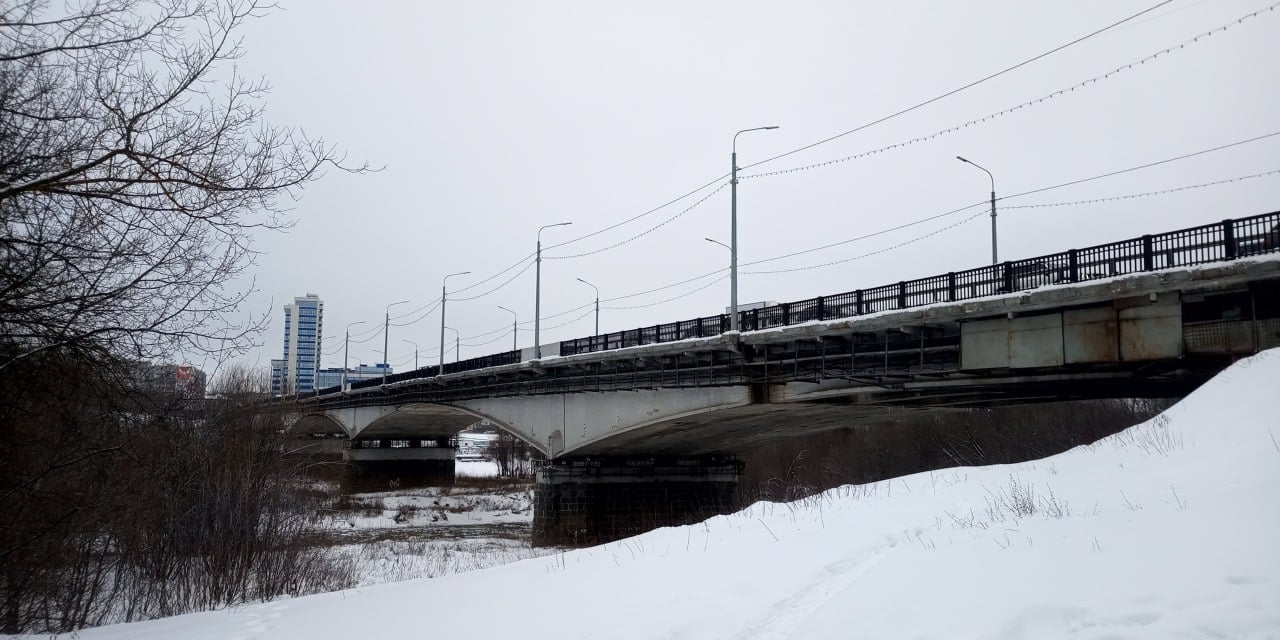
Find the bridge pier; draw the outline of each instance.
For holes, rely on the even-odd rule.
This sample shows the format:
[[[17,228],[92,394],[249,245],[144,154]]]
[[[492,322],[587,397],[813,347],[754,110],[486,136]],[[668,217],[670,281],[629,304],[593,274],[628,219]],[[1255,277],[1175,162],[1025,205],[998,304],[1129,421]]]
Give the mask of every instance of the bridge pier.
[[[532,539],[534,546],[587,546],[607,542],[661,527],[687,524],[737,510],[737,485],[743,463],[728,458],[668,459],[641,458],[558,459],[541,468],[537,473]]]
[[[347,480],[347,490],[356,492],[375,491],[384,491],[394,487],[453,485],[455,478],[455,449],[449,438],[388,438],[350,440],[343,452],[343,458],[348,467]]]

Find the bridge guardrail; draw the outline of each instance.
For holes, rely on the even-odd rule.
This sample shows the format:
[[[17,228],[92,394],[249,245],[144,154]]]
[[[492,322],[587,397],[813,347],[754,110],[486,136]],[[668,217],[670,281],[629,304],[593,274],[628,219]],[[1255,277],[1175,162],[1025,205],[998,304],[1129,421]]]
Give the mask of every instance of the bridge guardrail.
[[[954,272],[739,312],[741,330],[750,331],[814,321],[858,316],[882,311],[977,298],[1031,289],[1050,284],[1073,283],[1173,267],[1187,266],[1280,252],[1280,211],[1157,234]],[[722,314],[561,341],[559,355],[572,355],[700,337],[713,337],[728,331],[730,314]],[[521,351],[515,350],[443,365],[444,374],[517,363],[521,361]],[[438,365],[387,376],[387,383],[439,376]],[[381,386],[381,378],[352,383],[351,389]],[[335,394],[341,389],[332,387],[298,397]]]
[[[748,331],[926,305],[931,303],[963,300],[1037,288],[1049,284],[1072,283],[1179,266],[1188,266],[1280,251],[1280,211],[1094,246],[970,269],[739,312],[741,329]],[[561,356],[696,337],[711,337],[724,332],[730,326],[728,313],[638,329],[561,341]]]

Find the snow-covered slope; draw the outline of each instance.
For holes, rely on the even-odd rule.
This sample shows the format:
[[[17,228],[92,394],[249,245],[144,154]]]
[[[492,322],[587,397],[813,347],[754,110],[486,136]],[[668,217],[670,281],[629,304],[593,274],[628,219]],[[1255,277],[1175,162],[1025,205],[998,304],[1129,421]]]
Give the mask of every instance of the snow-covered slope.
[[[693,526],[663,529],[617,543],[439,579],[408,582],[81,632],[85,640],[184,639],[520,638],[524,640],[593,638],[1280,638],[1280,349],[1238,363],[1160,417],[1096,444],[1033,463],[926,473],[871,485],[844,487],[796,504],[758,504],[740,513]]]

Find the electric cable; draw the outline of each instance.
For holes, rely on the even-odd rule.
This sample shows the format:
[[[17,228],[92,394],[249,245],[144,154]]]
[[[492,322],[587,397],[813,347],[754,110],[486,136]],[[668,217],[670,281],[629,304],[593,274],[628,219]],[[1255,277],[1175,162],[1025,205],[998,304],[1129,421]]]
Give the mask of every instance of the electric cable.
[[[729,182],[725,182],[680,212],[645,230],[626,239],[598,249],[575,254],[556,256],[544,256],[543,260],[563,260],[584,257],[605,252],[637,240],[651,233],[686,214],[701,205],[728,186]]]
[[[843,132],[742,167],[746,169],[777,160],[818,146],[866,129],[906,114],[1001,76],[1094,37],[1153,11],[1172,2],[1172,0],[1163,0],[1156,4],[1106,26],[996,72],[888,115]]]
[[[1001,206],[999,210],[1026,209],[1071,206],[1093,204],[1162,195],[1189,190],[1221,185],[1280,174],[1280,168],[1269,171],[1210,182],[1183,186],[1154,191],[1082,200],[1021,205],[1011,205]]]
[[[931,140],[960,131],[971,126],[979,125],[1022,109],[1054,99],[1123,72],[1137,67],[1228,29],[1265,12],[1271,12],[1280,6],[1279,2],[1243,16],[1218,28],[1207,31],[1177,45],[1165,48],[1138,60],[1085,80],[1042,96],[961,124],[946,128],[933,133],[875,149],[834,159],[788,168],[739,176],[740,180],[755,179],[799,172],[859,159]]]

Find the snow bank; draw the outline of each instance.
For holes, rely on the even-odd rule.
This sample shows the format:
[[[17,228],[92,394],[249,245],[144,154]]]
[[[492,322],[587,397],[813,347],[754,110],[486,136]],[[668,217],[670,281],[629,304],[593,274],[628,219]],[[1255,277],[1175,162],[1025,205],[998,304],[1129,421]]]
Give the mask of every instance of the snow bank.
[[[1101,442],[1028,464],[947,470],[834,490],[795,504],[756,504],[740,513],[691,526],[657,530],[625,541],[438,579],[406,582],[82,632],[85,640],[273,638],[284,640],[411,637],[518,637],[528,640],[586,638],[1061,638],[1280,637],[1280,428],[1276,395],[1280,390],[1280,349],[1238,362],[1164,415]]]

